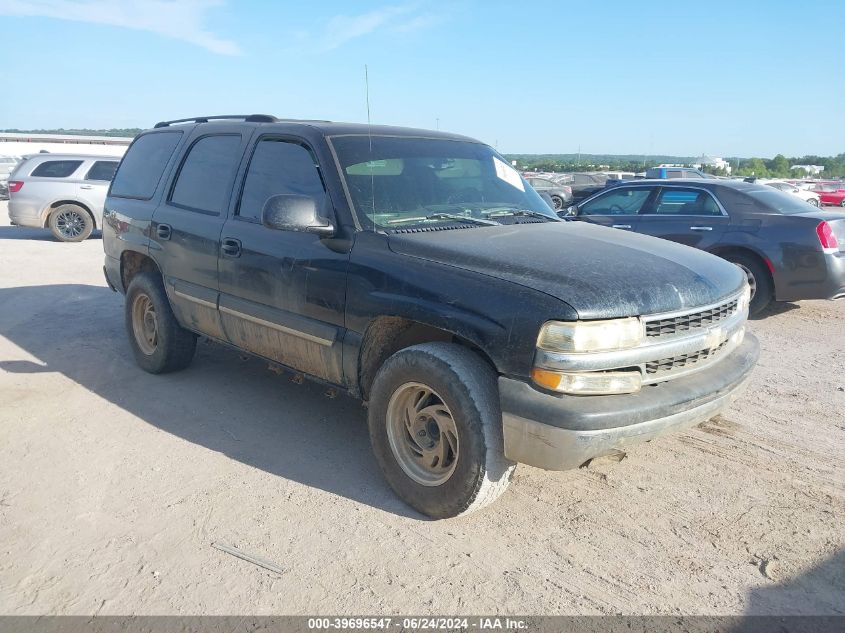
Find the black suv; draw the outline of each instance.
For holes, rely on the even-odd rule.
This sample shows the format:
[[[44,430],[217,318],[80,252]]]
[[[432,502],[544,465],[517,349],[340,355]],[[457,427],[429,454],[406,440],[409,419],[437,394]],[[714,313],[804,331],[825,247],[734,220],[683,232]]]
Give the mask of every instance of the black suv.
[[[715,256],[662,240],[559,219],[517,172],[490,147],[468,138],[439,132],[249,115],[163,122],[138,136],[128,150],[111,185],[104,212],[105,273],[110,287],[126,294],[126,324],[134,356],[141,367],[154,374],[182,369],[192,361],[198,335],[229,344],[343,389],[367,402],[372,446],[389,484],[411,506],[432,517],[452,517],[482,507],[503,493],[517,461],[548,469],[568,469],[665,432],[693,426],[721,412],[744,384],[759,354],[756,339],[744,333],[750,291],[741,270]]]

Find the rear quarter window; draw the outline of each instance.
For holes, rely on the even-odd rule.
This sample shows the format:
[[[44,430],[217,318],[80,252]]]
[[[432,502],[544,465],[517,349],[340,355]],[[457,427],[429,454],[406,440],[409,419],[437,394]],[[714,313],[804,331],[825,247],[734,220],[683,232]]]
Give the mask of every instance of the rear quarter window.
[[[92,166],[86,175],[86,180],[103,181],[111,181],[113,178],[118,165],[118,161],[97,161]]]
[[[182,131],[169,131],[167,132],[157,132],[146,134],[135,140],[129,148],[114,177],[110,191],[110,195],[118,197],[134,198],[148,200],[153,196],[165,169],[181,137]]]
[[[82,160],[63,160],[59,161],[46,161],[35,167],[29,176],[36,177],[63,178],[68,177],[76,171],[82,163]]]

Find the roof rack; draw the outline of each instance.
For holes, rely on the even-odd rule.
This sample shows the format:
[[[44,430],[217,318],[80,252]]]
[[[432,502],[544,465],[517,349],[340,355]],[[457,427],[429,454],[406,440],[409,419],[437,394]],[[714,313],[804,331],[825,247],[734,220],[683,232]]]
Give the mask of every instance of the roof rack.
[[[162,121],[155,124],[153,128],[159,128],[166,127],[173,124],[193,122],[198,123],[205,123],[211,120],[230,120],[234,119],[243,120],[246,122],[267,123],[271,123],[280,121],[275,116],[262,114],[252,114],[250,115],[222,115],[195,117],[166,121]]]

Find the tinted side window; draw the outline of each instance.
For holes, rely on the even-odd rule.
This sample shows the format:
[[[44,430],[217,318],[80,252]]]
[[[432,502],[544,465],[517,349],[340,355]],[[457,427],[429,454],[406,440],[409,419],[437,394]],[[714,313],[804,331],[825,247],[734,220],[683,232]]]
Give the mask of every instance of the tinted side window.
[[[150,199],[154,194],[166,166],[181,136],[181,132],[175,131],[145,134],[133,142],[114,177],[110,192],[111,196],[145,199]]]
[[[711,195],[706,192],[693,189],[667,188],[660,193],[654,207],[654,213],[661,215],[704,215],[708,216],[721,215],[721,210]]]
[[[579,206],[579,215],[637,215],[652,192],[652,188],[643,188],[627,189],[619,188]]]
[[[79,160],[64,160],[62,161],[47,161],[37,166],[30,175],[34,177],[44,177],[61,178],[68,177],[76,171],[83,161]]]
[[[241,141],[241,135],[217,135],[204,137],[194,143],[183,163],[169,200],[174,204],[196,210],[219,214],[225,209],[232,177],[240,161],[240,155],[238,151]]]
[[[113,161],[97,161],[91,167],[85,177],[86,180],[107,181],[111,181],[113,178],[119,162]]]
[[[258,143],[249,165],[238,212],[239,217],[260,221],[262,208],[267,200],[272,196],[280,194],[295,194],[311,196],[317,199],[318,208],[321,208],[325,198],[325,190],[313,155],[307,148],[297,143],[278,140],[263,140]]]

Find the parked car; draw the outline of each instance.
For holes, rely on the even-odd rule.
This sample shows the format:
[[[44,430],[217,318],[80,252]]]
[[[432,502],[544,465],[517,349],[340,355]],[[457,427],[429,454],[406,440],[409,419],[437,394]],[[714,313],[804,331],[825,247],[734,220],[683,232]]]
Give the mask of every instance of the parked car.
[[[793,301],[805,299],[833,299],[845,297],[845,214],[816,210],[795,196],[764,185],[724,180],[647,180],[623,184],[591,198],[565,212],[576,219],[662,238],[698,248],[720,256],[743,268],[752,290],[750,314],[758,314],[772,301]]]
[[[0,156],[0,200],[4,200],[8,199],[8,183],[9,175],[13,170],[19,161],[19,157],[7,156]]]
[[[761,183],[787,193],[794,195],[816,207],[820,207],[820,196],[815,192],[801,189],[790,183],[783,181],[765,181]]]
[[[832,205],[845,207],[845,183],[826,183],[815,185],[810,191],[818,195],[822,205]]]
[[[554,209],[558,211],[566,207],[573,199],[571,186],[558,184],[548,179],[529,175],[525,177],[527,181],[537,192],[548,194],[552,201]]]
[[[696,168],[678,167],[656,167],[646,170],[646,179],[667,179],[696,178],[709,179],[712,177]]]
[[[506,488],[516,461],[560,471],[663,433],[693,426],[721,412],[744,384],[758,357],[758,343],[745,329],[749,289],[742,271],[714,256],[664,241],[559,219],[525,181],[494,149],[468,138],[440,132],[328,122],[279,120],[267,114],[161,122],[132,141],[111,185],[104,212],[105,275],[110,286],[124,294],[127,335],[137,363],[151,374],[184,369],[192,361],[198,334],[228,344],[333,385],[366,401],[374,457],[397,495],[421,512],[436,519],[464,514],[494,501]]]
[[[66,242],[79,242],[89,237],[93,230],[101,227],[103,206],[109,183],[113,177],[120,157],[44,153],[27,156],[17,166],[10,177],[8,212],[12,225],[50,229],[56,239]]]
[[[573,202],[577,203],[586,198],[605,188],[608,179],[606,175],[602,174],[578,173],[567,174],[572,178],[568,182],[572,192]]]

